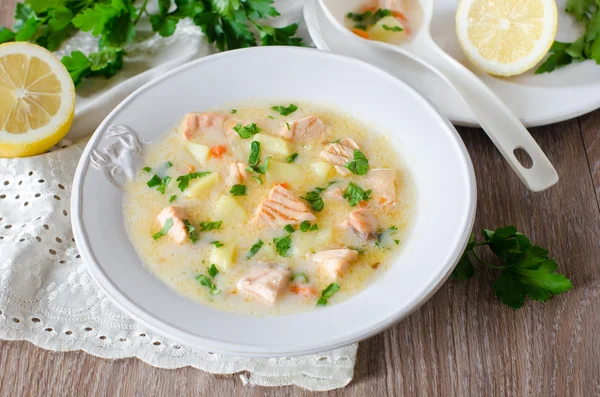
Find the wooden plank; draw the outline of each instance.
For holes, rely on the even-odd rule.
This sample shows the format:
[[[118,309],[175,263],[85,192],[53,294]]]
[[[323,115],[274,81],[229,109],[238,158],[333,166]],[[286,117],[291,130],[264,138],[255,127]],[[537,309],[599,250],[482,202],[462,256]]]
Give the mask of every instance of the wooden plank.
[[[595,187],[595,191],[599,206],[600,206],[600,111],[596,111],[596,112],[580,117],[579,121],[583,139],[586,150],[587,159],[591,177]]]

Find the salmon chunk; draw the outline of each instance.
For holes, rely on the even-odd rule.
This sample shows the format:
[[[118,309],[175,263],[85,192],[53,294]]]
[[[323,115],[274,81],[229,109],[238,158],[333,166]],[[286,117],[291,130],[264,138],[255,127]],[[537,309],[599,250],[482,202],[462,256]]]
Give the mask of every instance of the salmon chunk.
[[[396,206],[396,194],[397,187],[396,180],[396,172],[392,169],[378,168],[380,169],[374,169],[368,172],[366,176],[366,184],[367,188],[372,190],[374,199],[382,206]]]
[[[273,227],[278,226],[282,227],[288,224],[298,224],[304,221],[314,222],[316,219],[315,215],[310,211],[306,205],[298,196],[281,185],[275,185],[270,191],[267,199],[263,200],[259,206],[255,215],[254,222],[265,223]]]
[[[172,218],[173,222],[172,226],[169,230],[167,234],[173,238],[178,244],[182,244],[188,239],[188,235],[187,230],[183,222],[184,219],[187,219],[187,214],[184,208],[174,206],[170,206],[165,208],[158,214],[157,218],[160,223],[162,227],[169,218]]]
[[[226,119],[225,115],[218,113],[190,113],[186,115],[184,123],[184,129],[183,133],[184,139],[190,141],[199,133],[204,133],[225,134],[225,129],[224,124]]]
[[[346,272],[351,264],[358,259],[358,251],[344,248],[342,249],[335,249],[317,252],[316,254],[311,255],[310,259],[320,268],[318,269],[328,275],[332,280],[336,280]]]
[[[245,181],[248,176],[248,172],[246,171],[247,165],[241,162],[235,162],[230,165],[229,170],[229,174],[226,182],[228,186],[232,186],[237,184],[241,184]]]
[[[288,268],[275,264],[256,264],[247,275],[239,280],[237,284],[237,290],[245,296],[257,299],[270,306],[274,304],[279,295],[285,290],[290,281],[291,274]]]
[[[333,165],[341,176],[351,175],[351,171],[344,166],[354,158],[354,150],[358,150],[359,148],[355,141],[350,138],[344,138],[337,142],[330,144],[320,153],[321,157]]]
[[[353,211],[349,214],[348,219],[344,221],[343,226],[348,227],[361,237],[365,239],[371,239],[375,238],[377,234],[378,222],[376,217],[371,210],[367,209],[358,209]]]
[[[309,142],[321,138],[324,134],[326,130],[326,125],[322,120],[315,116],[310,116],[288,123],[290,125],[282,128],[280,135],[284,138],[296,142]]]

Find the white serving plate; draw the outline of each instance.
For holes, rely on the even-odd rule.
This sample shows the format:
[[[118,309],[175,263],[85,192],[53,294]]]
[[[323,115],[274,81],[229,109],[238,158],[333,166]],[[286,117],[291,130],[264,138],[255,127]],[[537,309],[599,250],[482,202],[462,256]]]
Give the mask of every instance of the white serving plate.
[[[549,124],[572,118],[600,108],[600,66],[591,61],[571,65],[551,73],[536,75],[533,70],[519,76],[507,78],[496,78],[481,72],[471,65],[460,48],[456,35],[454,19],[459,0],[436,0],[432,24],[432,36],[445,51],[472,70],[490,87],[527,126],[536,126]],[[468,106],[443,80],[423,66],[402,55],[389,51],[384,58],[380,52],[350,43],[328,26],[320,22],[324,19],[316,0],[304,0],[304,16],[310,35],[317,48],[362,59],[379,67],[408,83],[428,98],[454,123],[460,125],[477,126],[478,122]],[[557,0],[559,19],[557,41],[572,41],[578,37],[582,28],[574,18],[564,12],[566,0]]]
[[[72,199],[73,229],[79,250],[91,273],[103,289],[123,308],[159,333],[185,344],[213,352],[253,356],[301,355],[346,345],[379,332],[407,315],[428,299],[448,276],[464,249],[473,223],[476,200],[475,180],[471,161],[455,129],[426,100],[405,84],[375,67],[354,59],[307,48],[272,47],[231,51],[200,59],[182,66],[138,89],[113,110],[99,127],[85,149],[75,175]],[[276,317],[247,317],[216,311],[180,296],[146,270],[128,239],[123,224],[121,183],[135,170],[145,142],[153,141],[176,124],[185,113],[212,108],[226,103],[254,97],[284,101],[296,100],[326,103],[390,131],[390,139],[409,165],[418,190],[418,212],[412,232],[400,256],[385,275],[345,302],[305,313]]]

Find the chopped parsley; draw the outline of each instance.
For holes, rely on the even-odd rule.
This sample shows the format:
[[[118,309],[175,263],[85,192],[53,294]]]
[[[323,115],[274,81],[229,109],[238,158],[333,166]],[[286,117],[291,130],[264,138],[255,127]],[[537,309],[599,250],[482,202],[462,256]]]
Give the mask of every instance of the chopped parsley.
[[[290,224],[289,224],[285,226],[284,229],[286,232],[291,233],[295,232],[295,231],[294,227]]]
[[[169,199],[169,203],[171,203],[177,199],[177,195],[172,195]]]
[[[309,282],[308,278],[305,273],[301,272],[303,273],[298,273],[294,274],[291,278],[291,281],[296,281],[300,279],[303,279],[305,284]]]
[[[291,128],[288,122],[285,122],[286,126],[288,130],[291,130]]]
[[[250,172],[255,172],[261,174],[265,174],[268,168],[270,156],[268,156],[258,165],[250,166],[245,169]]]
[[[232,109],[230,113],[232,114],[236,114],[237,113],[237,109]]]
[[[335,293],[339,291],[340,287],[341,286],[337,283],[332,283],[323,290],[322,290],[320,298],[317,301],[317,306],[323,306],[327,305],[328,301]]]
[[[255,255],[262,247],[264,244],[264,242],[260,239],[251,247],[247,256],[248,259]]]
[[[296,152],[286,158],[286,162],[289,163],[293,163],[295,161],[299,154]]]
[[[210,276],[214,278],[219,272],[219,271],[215,265],[216,264],[211,264],[210,267],[207,268],[207,271]]]
[[[364,254],[365,250],[361,248],[357,247],[348,247],[349,249],[357,251],[360,254]]]
[[[249,166],[253,166],[257,165],[260,159],[260,142],[254,140],[251,144],[251,151],[250,153],[248,162]]]
[[[382,25],[383,29],[387,31],[396,32],[401,32],[405,30],[402,27],[396,26],[391,27],[387,25],[383,24],[385,25]]]
[[[247,189],[246,185],[236,184],[231,187],[230,192],[233,196],[242,196],[247,194]]]
[[[368,201],[371,197],[372,190],[368,190],[366,191],[362,189],[359,185],[350,182],[347,189],[344,193],[343,198],[348,199],[350,206],[353,207],[360,203],[362,201]]]
[[[200,223],[200,227],[201,231],[207,231],[221,228],[222,222],[220,219],[219,221],[209,222],[202,222]]]
[[[216,287],[216,286],[210,278],[205,275],[200,274],[197,278],[196,278],[202,286],[209,288],[210,292],[210,294],[215,295],[221,293],[221,290]]]
[[[334,141],[330,142],[331,144],[335,144],[339,143],[342,139],[346,139],[344,138],[340,138]]]
[[[301,232],[304,232],[315,231],[319,229],[318,225],[316,223],[312,225],[307,221],[303,221],[300,225],[299,227]]]
[[[161,230],[153,235],[153,240],[157,240],[163,236],[166,235],[173,225],[173,220],[172,218],[168,218],[165,222]]]
[[[368,172],[369,168],[369,161],[360,150],[354,150],[354,159],[346,164],[345,167],[350,170],[353,174],[358,175],[364,175]]]
[[[291,238],[290,234],[280,238],[274,238],[273,241],[275,243],[276,249],[279,255],[284,257],[287,256],[288,251],[291,247]]]
[[[400,241],[397,239],[394,240],[394,241],[396,245],[400,245],[399,244]]]
[[[367,26],[370,26],[375,24],[381,19],[385,17],[393,15],[392,11],[388,9],[379,9],[374,12],[370,10],[366,10],[365,12],[361,13],[353,13],[351,12],[346,15],[347,18],[357,23],[354,27],[359,29],[366,30]]]
[[[213,241],[210,244],[214,245],[216,248],[220,248],[220,247],[224,246],[224,244],[217,240]]]
[[[252,176],[252,178],[256,180],[259,185],[262,185],[263,183],[259,176]]]
[[[338,183],[335,181],[331,181],[327,186],[323,188],[319,187],[316,188],[312,191],[307,192],[305,196],[300,196],[309,203],[310,206],[313,211],[318,212],[322,211],[324,207],[324,203],[320,195],[324,191],[330,186],[335,183]]]
[[[260,128],[254,123],[244,126],[243,127],[241,123],[238,123],[237,125],[233,127],[234,131],[238,133],[238,134],[242,139],[246,139],[250,138],[261,131],[263,130]]]
[[[152,171],[153,170],[149,167],[145,167],[142,169],[146,172],[151,173]]]
[[[167,161],[165,167],[166,168],[168,169],[169,168],[173,167],[173,163],[171,161]]]
[[[275,106],[271,107],[271,109],[279,113],[283,116],[286,116],[296,111],[299,108],[295,105],[291,103],[288,107],[280,106]]]
[[[167,187],[171,180],[171,177],[167,176],[166,176],[162,178],[155,174],[147,183],[147,186],[151,188],[154,187],[161,193],[164,194]]]
[[[269,115],[270,116],[266,116],[270,119],[274,119],[274,117],[273,117]]]
[[[182,192],[188,187],[191,180],[194,179],[200,178],[210,174],[211,172],[207,171],[205,172],[193,172],[186,175],[179,176],[176,180],[178,183],[178,187]]]
[[[193,243],[195,244],[199,239],[199,237],[194,226],[193,227],[189,221],[190,220],[185,219],[183,222],[187,230],[188,234],[188,236],[192,242]]]

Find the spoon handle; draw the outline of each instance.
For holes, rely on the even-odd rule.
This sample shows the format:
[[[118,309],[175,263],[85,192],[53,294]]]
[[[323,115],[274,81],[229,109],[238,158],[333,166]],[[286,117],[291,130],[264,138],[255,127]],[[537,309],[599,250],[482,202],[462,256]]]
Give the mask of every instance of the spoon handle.
[[[411,43],[410,48],[413,58],[437,74],[451,86],[466,102],[470,106],[484,130],[520,178],[529,189],[536,192],[545,190],[555,184],[558,180],[558,175],[549,160],[521,122],[487,85],[467,68],[446,53],[435,43],[431,37],[427,37]],[[524,167],[515,156],[516,149],[523,149],[530,157],[533,164],[530,168]]]

